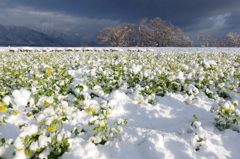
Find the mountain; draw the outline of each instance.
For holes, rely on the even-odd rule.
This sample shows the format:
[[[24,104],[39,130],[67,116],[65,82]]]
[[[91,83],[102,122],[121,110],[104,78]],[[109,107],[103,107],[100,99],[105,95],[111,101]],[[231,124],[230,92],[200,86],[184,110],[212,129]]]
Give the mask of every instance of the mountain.
[[[63,46],[80,46],[81,44],[82,36],[71,35],[57,31],[51,30],[42,30],[44,31],[40,31],[47,35],[51,37],[56,41],[58,42]]]
[[[4,26],[0,24],[0,46],[42,46],[61,46],[61,44],[53,38],[41,32],[36,31],[28,28],[27,27],[17,26]]]
[[[38,31],[26,27],[20,26],[5,26],[0,24],[0,46],[44,46],[48,47],[52,46],[59,47],[68,47],[81,46],[81,44],[82,36],[76,35],[69,35],[61,32],[48,30]],[[90,41],[89,46],[98,46],[98,45],[95,41]]]
[[[82,44],[83,36],[78,34],[68,34],[57,31],[49,30],[44,30],[40,31],[48,35],[53,38],[64,46],[64,45],[71,46],[81,46]],[[99,45],[96,41],[90,40],[89,41],[88,46],[99,46]]]

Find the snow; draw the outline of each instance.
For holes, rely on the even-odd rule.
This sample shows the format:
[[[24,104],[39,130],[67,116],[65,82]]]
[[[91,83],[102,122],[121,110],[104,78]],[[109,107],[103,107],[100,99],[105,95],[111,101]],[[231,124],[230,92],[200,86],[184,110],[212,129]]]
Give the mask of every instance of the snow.
[[[63,51],[68,49],[72,49],[76,51],[88,51],[86,50],[94,51],[92,50],[99,51],[123,51],[127,51],[132,52],[136,51],[141,52],[149,51],[151,52],[155,51],[160,52],[164,52],[168,53],[171,52],[207,52],[205,53],[213,52],[217,53],[218,52],[240,52],[239,49],[240,48],[228,47],[185,47],[154,47],[150,49],[146,49],[146,47],[137,47],[139,48],[133,47],[93,47],[95,48],[87,47],[71,47],[73,48],[65,47],[58,48],[54,47],[45,47],[47,48],[41,47],[12,47],[8,46],[10,47],[0,47],[0,51],[8,51],[10,50],[19,51],[22,49],[27,49],[39,51],[40,49],[40,51],[44,50],[48,52],[50,50]]]
[[[41,96],[36,106],[42,107],[44,110],[36,115],[36,121],[26,117],[26,114],[20,113],[17,117],[13,116],[7,119],[8,124],[3,124],[0,128],[0,138],[5,138],[8,142],[13,140],[14,144],[8,148],[0,147],[0,156],[5,159],[9,159],[13,157],[10,153],[14,149],[19,149],[23,148],[22,137],[38,132],[37,123],[44,121],[46,125],[50,125],[58,116],[62,112],[75,117],[71,122],[67,122],[63,127],[63,131],[57,137],[58,142],[62,141],[64,137],[70,137],[69,141],[70,145],[69,150],[59,158],[64,159],[148,159],[218,159],[235,159],[239,158],[240,137],[238,132],[228,129],[221,131],[215,127],[215,114],[210,113],[211,108],[217,105],[222,99],[213,100],[209,98],[192,84],[187,85],[185,88],[188,93],[196,96],[196,98],[183,93],[166,93],[163,97],[152,94],[146,97],[138,93],[142,90],[141,86],[136,86],[134,90],[128,90],[123,86],[109,94],[105,94],[100,87],[96,86],[93,88],[93,92],[103,98],[94,97],[92,100],[88,93],[90,90],[83,83],[82,77],[86,73],[82,70],[68,70],[68,74],[74,77],[70,87],[74,88],[77,84],[82,83],[83,91],[77,89],[73,90],[76,94],[83,95],[85,99],[82,105],[86,105],[85,110],[90,109],[92,110],[97,109],[99,103],[106,108],[110,107],[113,108],[109,117],[109,123],[115,123],[120,124],[124,122],[124,119],[128,119],[129,124],[119,126],[111,132],[119,130],[120,134],[117,135],[103,145],[100,144],[96,145],[90,141],[93,140],[96,144],[102,140],[99,136],[92,136],[91,128],[86,126],[88,122],[96,120],[86,113],[81,111],[74,111],[72,103],[77,100],[75,96],[69,95],[67,97],[70,102],[65,101],[63,96],[57,97],[61,104],[58,109],[54,108],[54,99],[51,97]],[[11,103],[13,108],[22,111],[24,110],[24,106],[31,100],[31,93],[28,89],[22,88],[14,90],[11,94],[4,97],[3,101],[8,104]],[[240,53],[240,49],[236,48],[166,48],[166,53],[172,51],[185,51],[208,52],[217,51],[236,52]],[[33,142],[30,147],[31,150],[36,150],[47,145],[52,142],[51,136],[40,135],[38,141]],[[141,71],[144,77],[151,76],[151,70],[146,69],[142,71],[144,66],[134,64],[131,69],[135,75]],[[181,81],[190,78],[195,75],[194,70],[186,77],[182,71],[175,73]],[[47,158],[52,149],[47,148],[38,156],[41,158]],[[21,159],[26,159],[24,151],[18,151],[14,158]],[[235,109],[232,104],[226,102],[222,106],[229,109]],[[233,97],[236,103],[240,103],[240,96],[238,92]],[[217,65],[215,61],[204,61],[204,65]],[[73,137],[68,132],[79,130],[79,134]],[[17,127],[22,123],[26,123],[29,125],[20,129]],[[103,121],[99,121],[94,123],[100,126],[105,124]],[[217,87],[224,87],[226,83],[219,83]],[[193,114],[198,117],[200,121],[194,121]],[[155,103],[153,104],[148,103],[149,99],[154,99]],[[162,51],[161,48],[156,48],[149,51]],[[205,75],[199,75],[199,80],[203,80]],[[136,48],[128,48],[131,52],[136,51]],[[126,48],[117,48],[114,50],[125,50]],[[160,75],[165,70],[157,70]],[[197,142],[198,138],[202,138],[202,142]],[[0,48],[0,50],[7,50],[10,48]],[[88,133],[81,132],[82,129],[86,130]],[[84,50],[93,50],[91,47]],[[220,69],[218,73],[222,77]],[[208,93],[214,93],[208,89]],[[239,114],[239,108],[235,111]],[[185,69],[189,69],[186,64]],[[46,106],[46,102],[50,104]],[[96,74],[92,72],[93,76]]]

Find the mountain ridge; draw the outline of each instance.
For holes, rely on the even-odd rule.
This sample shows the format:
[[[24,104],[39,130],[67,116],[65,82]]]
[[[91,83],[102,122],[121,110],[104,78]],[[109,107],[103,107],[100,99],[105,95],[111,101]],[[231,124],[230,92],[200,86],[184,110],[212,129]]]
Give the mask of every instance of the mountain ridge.
[[[58,47],[76,47],[81,46],[81,44],[82,36],[77,36],[69,35],[65,33],[57,31],[51,30],[40,30],[42,31],[34,30],[33,29],[23,26],[5,26],[1,24],[0,25],[0,46],[29,46]],[[89,45],[94,46],[92,45],[98,46],[97,42],[91,41],[90,41]]]

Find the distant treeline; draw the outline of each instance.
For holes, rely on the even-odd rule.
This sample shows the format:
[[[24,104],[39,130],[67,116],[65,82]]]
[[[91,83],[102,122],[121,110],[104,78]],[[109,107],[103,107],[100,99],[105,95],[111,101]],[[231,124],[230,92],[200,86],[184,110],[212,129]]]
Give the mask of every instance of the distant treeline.
[[[207,35],[198,35],[198,38],[200,42],[201,46],[206,47],[239,47],[240,45],[240,34],[235,32],[230,32],[224,37],[214,37],[211,35],[205,34]]]
[[[149,20],[147,18],[143,18],[138,24],[127,23],[119,26],[113,27],[106,27],[98,34],[97,39],[99,44],[103,46],[120,47],[192,47],[193,43],[189,37],[184,36],[184,32],[180,28],[173,25],[172,23],[163,21],[161,18],[157,17]],[[206,34],[204,35],[198,35],[197,37],[202,47],[240,47],[240,34],[235,32],[230,32],[224,37],[214,37],[211,35]]]
[[[146,17],[139,21],[141,22],[138,24],[127,23],[120,26],[112,27],[108,27],[103,30],[98,34],[97,38],[100,45],[115,47],[126,47],[130,46],[137,47],[146,47],[150,46],[152,47],[156,46],[163,47],[190,47],[192,46],[192,42],[189,37],[184,36],[184,32],[178,27],[176,27],[172,24],[170,22],[166,22],[161,19],[162,18],[156,17],[156,18],[149,20]]]

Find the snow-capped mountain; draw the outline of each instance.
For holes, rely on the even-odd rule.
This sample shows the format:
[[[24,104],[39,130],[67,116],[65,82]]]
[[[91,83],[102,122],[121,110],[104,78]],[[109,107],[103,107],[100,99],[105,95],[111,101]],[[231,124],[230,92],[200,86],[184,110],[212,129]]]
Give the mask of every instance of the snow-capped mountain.
[[[81,46],[81,44],[82,36],[78,35],[69,35],[61,32],[48,30],[37,31],[26,27],[20,26],[5,26],[0,24],[0,46],[45,46],[68,47],[68,46],[72,47],[77,46]],[[95,46],[99,45],[96,42],[90,41],[88,46]]]

